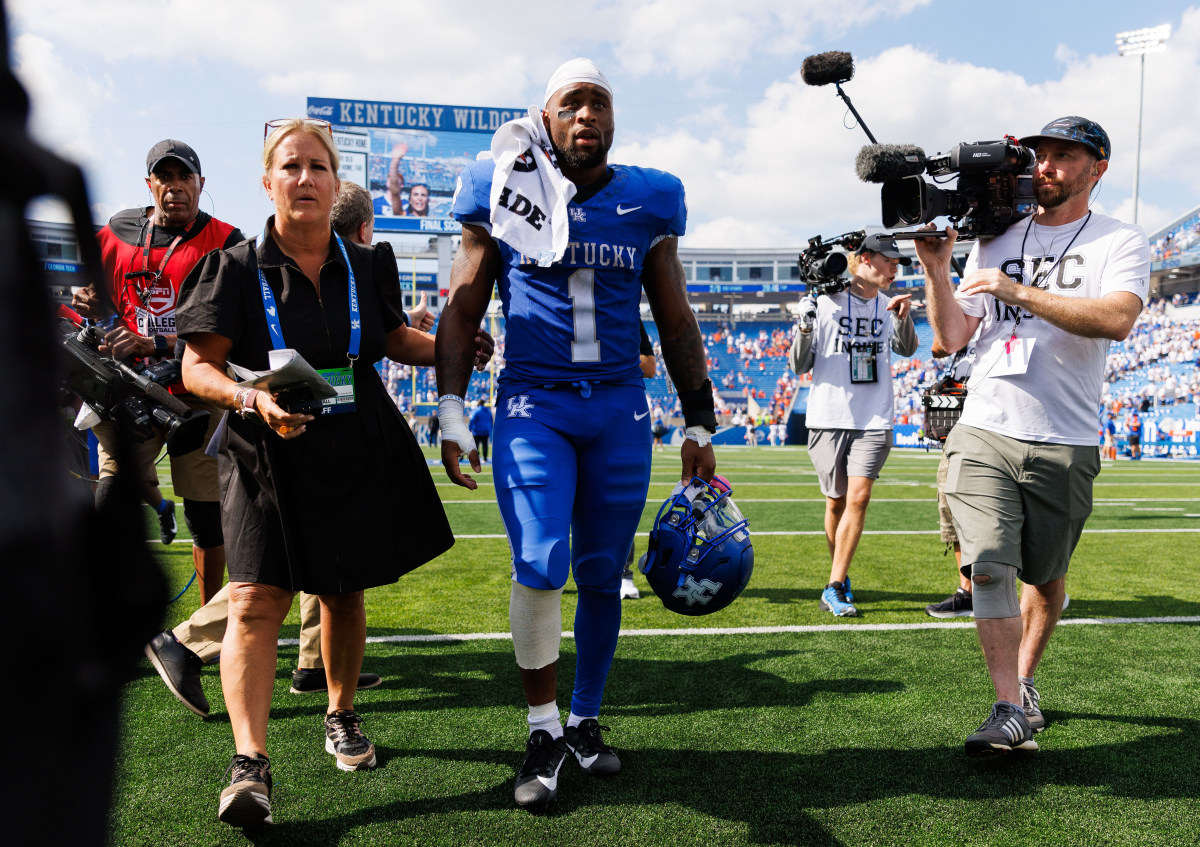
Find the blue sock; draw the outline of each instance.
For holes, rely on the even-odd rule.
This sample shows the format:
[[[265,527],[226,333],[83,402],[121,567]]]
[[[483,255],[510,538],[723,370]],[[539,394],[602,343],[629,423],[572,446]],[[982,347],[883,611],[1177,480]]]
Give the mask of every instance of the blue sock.
[[[157,514],[161,515],[166,512],[169,507],[170,501],[164,497],[156,509]]]

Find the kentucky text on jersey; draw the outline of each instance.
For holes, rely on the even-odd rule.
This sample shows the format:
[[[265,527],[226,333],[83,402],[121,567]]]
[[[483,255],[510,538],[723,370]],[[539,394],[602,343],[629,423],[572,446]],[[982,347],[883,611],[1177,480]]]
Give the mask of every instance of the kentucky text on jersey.
[[[595,267],[609,267],[621,269],[636,269],[635,258],[637,251],[635,246],[592,242],[569,242],[562,260],[559,264],[570,266]],[[536,265],[536,259],[521,254],[519,264],[524,265]]]

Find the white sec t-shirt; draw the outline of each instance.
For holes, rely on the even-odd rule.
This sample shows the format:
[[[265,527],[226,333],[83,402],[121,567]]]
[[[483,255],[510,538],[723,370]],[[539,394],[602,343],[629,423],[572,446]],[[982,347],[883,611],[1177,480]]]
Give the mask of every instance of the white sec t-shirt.
[[[975,363],[960,423],[1022,440],[1077,445],[1098,443],[1098,411],[1108,339],[1080,337],[985,294],[956,297],[965,314],[981,318]],[[1058,227],[1039,226],[1029,219],[1016,222],[1003,235],[975,244],[967,261],[964,277],[978,268],[997,267],[1016,280],[1064,297],[1098,299],[1115,292],[1129,292],[1147,301],[1151,252],[1142,228],[1094,213],[1085,224],[1083,219]]]

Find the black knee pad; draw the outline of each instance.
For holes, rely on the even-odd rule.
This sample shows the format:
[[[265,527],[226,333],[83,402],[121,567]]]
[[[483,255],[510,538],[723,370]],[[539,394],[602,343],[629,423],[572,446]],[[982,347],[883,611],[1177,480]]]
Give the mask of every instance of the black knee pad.
[[[184,516],[193,540],[193,545],[202,549],[209,549],[224,546],[220,515],[220,503],[215,501],[197,501],[184,498],[183,503]]]
[[[108,506],[112,505],[112,501],[116,494],[116,487],[118,480],[115,476],[101,477],[96,484],[95,497],[95,506],[97,511],[104,512]]]

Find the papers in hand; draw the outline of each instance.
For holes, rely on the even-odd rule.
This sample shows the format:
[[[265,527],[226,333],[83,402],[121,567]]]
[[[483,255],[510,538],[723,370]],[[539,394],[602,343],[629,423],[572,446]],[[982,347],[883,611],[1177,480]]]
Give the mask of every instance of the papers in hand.
[[[304,386],[310,388],[316,398],[320,399],[336,397],[337,392],[295,349],[284,348],[269,351],[269,369],[265,371],[254,371],[229,362],[228,365],[234,379],[239,380],[238,387],[250,387],[274,394],[283,389]]]

